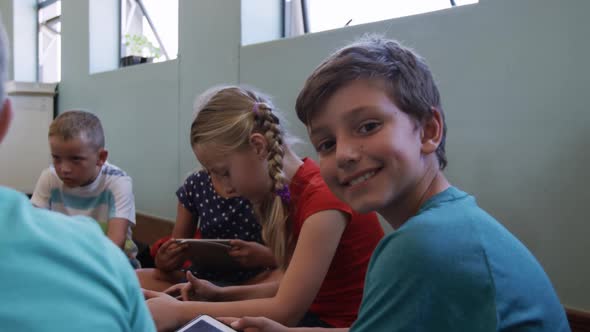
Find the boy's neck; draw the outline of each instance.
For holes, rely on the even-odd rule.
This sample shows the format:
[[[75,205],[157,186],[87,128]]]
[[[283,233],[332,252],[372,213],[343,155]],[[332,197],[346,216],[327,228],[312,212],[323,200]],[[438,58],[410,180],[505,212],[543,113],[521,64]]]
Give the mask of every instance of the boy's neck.
[[[84,187],[89,185],[93,183],[97,178],[100,173],[102,166],[96,166],[96,171],[92,178],[86,183],[81,185],[80,187]]]
[[[303,163],[303,162],[289,147],[285,146],[285,153],[283,157],[283,170],[288,181],[290,183],[292,178],[293,178],[299,168]]]
[[[436,164],[436,168],[427,170],[413,190],[401,197],[399,201],[390,202],[386,207],[378,212],[384,217],[394,230],[402,226],[407,220],[416,215],[423,204],[432,197],[442,192],[452,186],[441,171]]]

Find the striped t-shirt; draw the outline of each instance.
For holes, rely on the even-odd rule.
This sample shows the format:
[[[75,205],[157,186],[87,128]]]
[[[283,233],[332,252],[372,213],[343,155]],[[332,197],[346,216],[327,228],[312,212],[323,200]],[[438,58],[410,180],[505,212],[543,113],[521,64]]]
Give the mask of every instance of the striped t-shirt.
[[[106,235],[109,220],[116,218],[128,219],[129,223],[124,251],[133,263],[138,250],[132,239],[131,224],[135,225],[135,206],[132,188],[132,179],[124,172],[114,165],[105,162],[95,180],[86,186],[71,188],[65,186],[56,173],[55,168],[51,166],[43,171],[37,183],[31,201],[35,206],[63,213],[70,216],[79,215],[89,216],[97,221]]]

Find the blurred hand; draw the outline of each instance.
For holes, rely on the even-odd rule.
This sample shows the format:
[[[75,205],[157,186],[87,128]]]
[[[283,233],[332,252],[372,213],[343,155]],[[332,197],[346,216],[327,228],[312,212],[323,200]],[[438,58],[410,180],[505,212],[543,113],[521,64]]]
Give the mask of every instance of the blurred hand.
[[[267,318],[263,317],[245,317],[241,318],[227,317],[218,317],[219,320],[237,330],[247,332],[288,332],[289,328],[286,327],[279,323]]]
[[[157,331],[161,332],[166,331],[173,331],[179,327],[184,323],[179,315],[180,311],[178,308],[180,306],[181,302],[164,293],[143,289],[144,297],[147,299],[146,303],[156,326]]]
[[[261,267],[276,267],[276,262],[274,256],[269,248],[263,245],[253,241],[246,241],[235,239],[230,241],[231,248],[229,254],[237,260],[242,266],[250,268]]]
[[[218,301],[222,290],[222,287],[217,286],[206,280],[197,278],[189,271],[187,271],[186,275],[188,282],[174,285],[164,291],[165,294],[172,296],[176,296],[184,301]]]
[[[183,266],[182,265],[187,258],[186,249],[188,248],[188,244],[182,244],[178,243],[175,239],[169,239],[160,247],[156,255],[155,260],[155,266],[160,270],[168,272],[179,269]]]

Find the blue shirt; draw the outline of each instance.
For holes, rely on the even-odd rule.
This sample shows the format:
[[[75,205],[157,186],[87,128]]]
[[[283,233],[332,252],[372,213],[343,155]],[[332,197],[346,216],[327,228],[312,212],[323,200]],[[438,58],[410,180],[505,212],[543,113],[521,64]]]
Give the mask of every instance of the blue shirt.
[[[62,214],[33,207],[25,195],[0,186],[0,257],[0,325],[3,330],[14,331],[155,331],[155,327],[146,305],[135,274],[123,252],[108,239],[94,221],[87,217],[69,217]]]
[[[491,216],[478,207],[474,197],[452,187],[428,199],[420,209],[418,214],[408,220],[400,228],[383,239],[373,254],[367,275],[359,316],[351,331],[460,331],[563,332],[570,331],[564,310],[544,270],[524,245]]]

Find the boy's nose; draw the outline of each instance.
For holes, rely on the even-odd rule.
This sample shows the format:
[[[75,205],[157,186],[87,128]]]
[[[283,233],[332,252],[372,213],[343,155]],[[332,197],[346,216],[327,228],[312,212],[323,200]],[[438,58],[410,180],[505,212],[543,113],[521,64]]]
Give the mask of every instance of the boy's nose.
[[[336,148],[336,156],[337,164],[339,168],[347,168],[356,163],[360,159],[360,155],[359,150],[354,144],[338,144]]]
[[[71,171],[71,167],[68,167],[70,166],[66,164],[62,164],[60,168],[62,173],[70,173]]]

